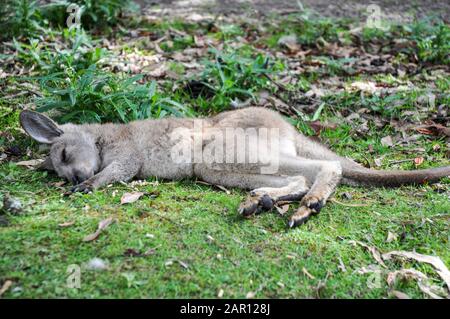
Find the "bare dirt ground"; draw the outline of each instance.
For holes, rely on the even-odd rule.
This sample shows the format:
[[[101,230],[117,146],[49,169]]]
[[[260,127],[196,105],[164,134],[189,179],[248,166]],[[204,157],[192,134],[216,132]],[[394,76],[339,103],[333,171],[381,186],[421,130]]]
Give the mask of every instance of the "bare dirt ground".
[[[336,17],[345,17],[357,19],[364,19],[367,14],[367,9],[370,4],[378,5],[383,16],[387,18],[402,20],[412,17],[436,16],[446,21],[450,19],[450,1],[417,0],[413,1],[372,0],[356,1],[334,0],[335,1],[321,0],[234,0],[137,0],[143,9],[151,14],[175,16],[179,15],[183,16],[187,14],[198,14],[203,15],[207,14],[216,15],[243,15],[254,16],[274,14],[286,14],[300,11],[304,8],[311,9],[323,16]]]

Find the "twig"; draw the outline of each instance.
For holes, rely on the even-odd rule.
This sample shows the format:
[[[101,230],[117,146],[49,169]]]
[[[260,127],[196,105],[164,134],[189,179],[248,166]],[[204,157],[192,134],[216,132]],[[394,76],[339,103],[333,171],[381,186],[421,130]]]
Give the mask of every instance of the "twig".
[[[370,205],[368,204],[347,204],[339,201],[334,198],[332,198],[328,201],[344,206],[351,207],[365,207]]]
[[[270,81],[274,84],[279,88],[290,93],[293,91],[290,90],[282,84],[277,82],[271,78],[268,74],[264,73],[263,75]]]

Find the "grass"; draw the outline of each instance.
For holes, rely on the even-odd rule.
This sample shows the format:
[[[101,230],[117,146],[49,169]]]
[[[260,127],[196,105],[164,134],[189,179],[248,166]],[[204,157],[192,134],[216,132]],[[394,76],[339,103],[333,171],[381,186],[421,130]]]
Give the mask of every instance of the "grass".
[[[404,187],[397,189],[368,189],[340,186],[334,197],[346,205],[368,204],[362,207],[350,207],[330,202],[320,214],[305,225],[295,230],[287,230],[287,219],[272,211],[246,221],[238,216],[237,207],[246,196],[245,192],[233,189],[229,195],[222,191],[192,182],[158,182],[149,178],[147,186],[134,186],[117,184],[89,195],[62,196],[63,191],[54,184],[60,180],[51,174],[25,169],[11,162],[0,165],[0,192],[19,199],[24,205],[24,212],[19,215],[8,215],[11,225],[0,229],[0,240],[6,244],[0,254],[0,280],[12,279],[15,287],[4,295],[9,298],[23,297],[166,298],[215,298],[222,289],[226,298],[245,298],[249,292],[256,292],[256,298],[379,298],[390,297],[390,289],[385,282],[388,270],[381,269],[381,287],[368,289],[368,281],[374,280],[372,274],[360,274],[358,270],[376,263],[367,250],[351,245],[350,240],[362,241],[385,252],[393,250],[404,250],[440,256],[447,265],[450,261],[448,228],[450,204],[447,192],[441,193],[432,186]],[[380,145],[374,131],[365,139],[354,139],[348,135],[349,130],[343,126],[336,130],[327,130],[322,134],[341,154],[362,155],[368,144],[375,145],[375,156],[392,153],[389,149]],[[99,221],[113,215],[118,221],[105,230],[96,241],[86,243],[81,240],[95,230]],[[120,205],[121,194],[134,190],[159,194],[155,199],[146,197],[130,205]],[[81,266],[81,289],[67,289],[67,267],[73,264]],[[439,283],[434,270],[422,264],[389,262],[389,270],[413,267],[425,273]],[[415,298],[423,298],[422,294],[414,282],[400,282],[394,287]],[[106,260],[110,268],[104,272],[85,269],[85,264],[94,257]],[[131,250],[141,253],[154,248],[154,254],[144,257],[126,255]],[[398,239],[392,242],[385,241],[389,232],[397,234]],[[405,158],[400,150],[387,158]],[[72,226],[65,228],[57,226],[67,222],[75,222]],[[5,120],[17,118],[13,112]],[[314,278],[304,275],[304,267]],[[446,162],[441,158],[433,167]],[[406,164],[402,164],[403,168],[412,169]]]
[[[243,192],[232,190],[232,195],[190,182],[151,184],[137,189],[161,194],[155,199],[144,199],[131,205],[120,205],[120,195],[131,189],[120,184],[89,195],[78,195],[68,198],[61,197],[61,191],[51,185],[56,179],[39,172],[28,171],[11,164],[0,167],[0,175],[6,175],[0,190],[19,198],[26,206],[26,213],[11,218],[12,226],[1,229],[0,236],[5,245],[0,253],[2,277],[12,279],[19,288],[8,293],[6,297],[73,297],[128,298],[132,297],[171,298],[215,298],[219,290],[224,289],[224,297],[243,298],[251,291],[261,298],[319,297],[324,298],[380,298],[389,296],[389,289],[382,278],[380,288],[370,289],[366,285],[370,274],[360,275],[357,270],[375,263],[369,253],[362,248],[351,246],[349,240],[359,240],[375,246],[385,252],[392,250],[415,250],[420,253],[438,255],[448,264],[450,260],[448,245],[448,223],[442,217],[450,208],[446,195],[435,193],[431,187],[408,187],[392,190],[340,187],[336,196],[350,191],[354,202],[371,203],[365,207],[346,207],[331,202],[322,213],[303,227],[293,230],[286,230],[287,219],[274,213],[267,213],[250,220],[243,220],[236,215],[237,204],[245,197]],[[101,234],[97,241],[84,243],[81,238],[95,230],[99,220],[115,215],[118,221]],[[67,266],[74,264],[82,266],[81,289],[66,288]],[[82,265],[95,257],[107,260],[109,267],[108,271],[88,271]],[[423,297],[413,282],[396,287],[414,298]],[[141,252],[151,248],[155,249],[155,254],[145,257],[130,257],[125,254],[130,249]],[[425,266],[406,263],[402,267],[413,266],[435,278],[433,271]],[[398,233],[401,239],[390,243],[385,242],[388,232]],[[57,225],[70,221],[76,222],[73,226],[62,228]],[[303,267],[316,278],[310,278],[302,271]],[[346,273],[339,268],[340,259],[345,266]],[[390,268],[398,268],[399,264],[388,264]]]
[[[105,11],[108,28],[88,31],[64,28],[55,21],[43,22],[44,10],[34,8],[33,19],[38,25],[25,26],[12,42],[14,61],[19,66],[32,69],[31,75],[0,78],[0,155],[9,154],[6,161],[0,160],[0,204],[6,196],[18,199],[25,208],[19,215],[0,211],[10,224],[0,228],[0,242],[5,243],[0,251],[0,285],[10,279],[14,285],[2,296],[6,298],[67,297],[90,298],[216,298],[222,290],[224,298],[244,298],[254,293],[256,298],[392,298],[391,289],[399,290],[414,298],[426,298],[414,281],[397,282],[394,287],[387,287],[386,278],[389,272],[403,268],[422,270],[436,285],[444,286],[432,267],[414,262],[388,261],[386,269],[380,268],[379,287],[371,287],[374,274],[360,272],[377,264],[366,248],[352,246],[352,241],[361,241],[382,251],[403,250],[438,256],[450,266],[449,206],[450,179],[444,179],[440,184],[393,189],[340,186],[323,211],[301,227],[289,231],[286,216],[281,216],[275,211],[244,220],[237,215],[237,208],[247,193],[233,188],[229,193],[191,181],[172,182],[149,179],[143,184],[115,184],[87,195],[62,196],[68,185],[61,186],[55,175],[18,166],[16,162],[38,157],[38,146],[19,129],[18,118],[21,109],[35,104],[42,111],[50,111],[59,122],[122,122],[151,117],[214,114],[227,109],[236,101],[257,100],[261,89],[280,99],[287,97],[267,76],[277,81],[288,75],[298,81],[284,84],[290,91],[287,98],[292,105],[296,105],[294,92],[306,93],[324,78],[339,77],[343,85],[369,80],[391,87],[410,81],[416,88],[384,94],[364,94],[360,92],[327,91],[311,113],[299,108],[297,115],[287,119],[303,133],[315,136],[310,121],[335,123],[337,128],[321,130],[320,139],[335,151],[367,165],[388,169],[416,169],[413,158],[420,156],[425,160],[418,168],[448,165],[448,139],[422,134],[408,145],[385,146],[381,142],[382,137],[399,135],[401,124],[419,124],[449,104],[447,72],[429,79],[426,68],[417,78],[414,74],[352,75],[351,59],[335,58],[319,52],[325,42],[346,46],[361,42],[366,47],[381,43],[386,46],[398,36],[414,42],[409,48],[398,53],[399,63],[417,62],[423,66],[448,63],[448,25],[418,22],[382,33],[365,29],[356,37],[350,33],[350,24],[340,20],[312,18],[307,14],[284,17],[275,23],[265,21],[263,30],[248,24],[191,24],[180,20],[138,23],[139,19],[121,20],[114,6],[128,1],[107,1],[113,11]],[[166,37],[160,44],[163,56],[195,47],[196,37],[205,37],[215,43],[204,53],[202,71],[186,78],[182,76],[190,70],[182,63],[169,60],[168,69],[182,77],[177,80],[149,80],[146,76],[108,69],[106,60],[122,52],[134,52],[136,43],[119,40],[129,33],[126,27],[140,30],[153,41]],[[291,75],[290,62],[276,55],[279,37],[294,33],[303,49],[315,52],[304,60],[319,60],[322,67]],[[112,216],[118,219],[93,242],[83,242],[83,238],[96,230],[99,221]],[[81,267],[81,289],[67,288],[68,267],[74,264]],[[133,204],[120,205],[121,194],[135,190],[159,195],[155,197],[145,196]],[[105,50],[95,32],[111,34],[109,28],[116,28],[111,39],[121,50]],[[358,123],[345,121],[343,117],[356,112],[367,115],[367,128],[362,134]],[[93,257],[107,261],[108,269],[103,271],[88,270],[86,265]],[[423,95],[435,93],[435,105],[423,107]],[[143,39],[137,46],[148,55],[155,54]],[[18,11],[17,26],[31,13]],[[203,89],[195,94],[188,88],[193,81]],[[259,33],[254,42],[242,40]],[[397,235],[394,241],[386,241],[389,233]],[[150,249],[154,252],[146,256],[135,256]],[[21,94],[29,89],[39,94]],[[71,227],[58,226],[73,221]]]

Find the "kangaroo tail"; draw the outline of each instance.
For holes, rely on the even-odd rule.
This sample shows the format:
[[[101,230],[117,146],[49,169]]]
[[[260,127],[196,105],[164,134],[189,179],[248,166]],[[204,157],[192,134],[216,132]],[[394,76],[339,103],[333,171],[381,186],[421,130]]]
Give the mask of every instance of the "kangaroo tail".
[[[349,166],[347,160],[343,167],[343,183],[351,185],[361,185],[380,186],[395,187],[410,184],[420,184],[436,182],[445,177],[450,177],[450,166],[412,171],[390,170],[377,170],[369,169],[359,166],[360,165]]]
[[[445,166],[437,168],[410,171],[394,170],[375,170],[366,168],[350,159],[338,155],[319,143],[300,136],[297,139],[297,150],[300,156],[321,160],[326,160],[339,161],[341,165],[343,177],[341,183],[350,185],[383,186],[394,187],[409,184],[420,184],[437,182],[444,177],[450,177],[450,166]]]

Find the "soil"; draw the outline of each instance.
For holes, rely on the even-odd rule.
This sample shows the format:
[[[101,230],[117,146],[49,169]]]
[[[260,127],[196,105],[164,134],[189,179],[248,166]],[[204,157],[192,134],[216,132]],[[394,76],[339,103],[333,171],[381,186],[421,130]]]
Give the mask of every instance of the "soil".
[[[211,0],[193,0],[189,1],[185,0],[136,0],[146,12],[155,15],[169,15],[173,16],[191,14],[205,15],[205,14],[230,16],[231,15],[240,15],[257,16],[275,14],[286,14],[301,11],[301,7],[311,9],[321,15],[329,17],[346,17],[356,19],[366,19],[369,4],[376,5],[380,8],[382,16],[388,19],[394,19],[401,21],[415,17],[436,16],[448,22],[450,17],[450,1],[421,0],[411,1],[386,0],[356,1],[332,0],[334,1],[322,0]]]

